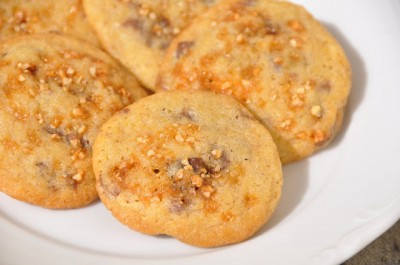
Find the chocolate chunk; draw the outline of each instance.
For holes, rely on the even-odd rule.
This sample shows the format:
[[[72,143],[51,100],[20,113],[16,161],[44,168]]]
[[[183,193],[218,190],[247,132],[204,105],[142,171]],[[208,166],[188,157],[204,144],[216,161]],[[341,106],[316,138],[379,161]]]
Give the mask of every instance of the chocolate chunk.
[[[30,73],[35,76],[36,75],[38,70],[36,66],[35,65],[31,65],[27,68],[25,69]]]
[[[120,113],[126,114],[130,112],[130,109],[129,108],[125,108],[121,110]]]
[[[201,169],[207,169],[207,165],[204,162],[202,158],[189,158],[188,160],[189,164],[193,167],[193,170],[195,174],[199,174],[201,171]]]
[[[161,28],[166,28],[170,26],[170,22],[167,18],[163,17],[160,17],[157,23]]]
[[[36,162],[38,163],[34,164],[42,170],[49,168],[48,167],[48,165],[46,163],[42,162]]]
[[[267,19],[264,21],[265,27],[265,33],[268,35],[275,35],[279,33],[280,26],[278,25],[280,24],[273,23],[271,20]]]
[[[230,161],[227,155],[226,156],[226,152],[223,152],[221,158],[219,159],[221,167],[222,170],[227,169],[225,168],[229,167],[230,163]]]
[[[133,29],[138,31],[142,31],[143,29],[143,22],[141,20],[137,19],[129,19],[122,23],[123,26],[132,28]]]
[[[192,121],[196,120],[195,119],[195,114],[193,110],[189,109],[184,109],[180,112],[179,117],[180,118],[182,118],[183,117],[188,119]]]
[[[173,198],[170,203],[171,203],[169,209],[171,213],[180,213],[186,209],[191,203],[189,199],[185,198]]]
[[[84,137],[83,137],[80,139],[80,143],[82,147],[86,149],[90,149],[91,147],[90,141]]]
[[[329,80],[325,80],[327,81],[323,81],[322,84],[321,82],[317,88],[319,91],[328,92],[328,94],[331,90],[331,86],[332,88],[331,82]]]
[[[181,41],[183,42],[179,42],[177,47],[175,55],[177,59],[178,59],[184,55],[186,55],[188,52],[190,48],[194,46],[194,42],[192,41]]]
[[[115,185],[115,184],[111,186],[110,185],[106,185],[104,182],[102,174],[100,174],[99,177],[99,184],[107,194],[108,194],[115,197],[119,195],[121,191],[120,188]]]
[[[46,132],[52,135],[53,134],[55,134],[61,137],[61,138],[65,136],[63,131],[59,128],[55,128],[50,126],[45,126],[44,129]]]
[[[243,5],[246,6],[254,6],[255,2],[255,0],[245,0],[247,1],[243,1]]]

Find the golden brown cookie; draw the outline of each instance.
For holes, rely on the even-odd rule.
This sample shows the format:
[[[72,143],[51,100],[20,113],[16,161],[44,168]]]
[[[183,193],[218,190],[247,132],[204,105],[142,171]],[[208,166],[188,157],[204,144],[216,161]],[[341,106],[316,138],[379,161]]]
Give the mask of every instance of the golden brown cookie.
[[[170,91],[153,95],[140,100],[119,112],[103,125],[93,147],[93,166],[97,182],[97,187],[101,200],[117,219],[135,230],[149,234],[167,234],[193,246],[212,247],[235,243],[245,240],[258,230],[268,219],[274,210],[280,197],[282,181],[281,163],[275,144],[268,132],[245,108],[231,97],[204,91]]]
[[[158,82],[159,89],[203,89],[231,95],[242,102],[269,130],[277,145],[282,162],[285,163],[306,157],[329,143],[338,131],[342,122],[343,113],[351,86],[351,71],[349,63],[343,50],[334,38],[302,7],[285,1],[257,0],[237,0],[221,3],[197,19],[173,41],[163,62]]]
[[[111,115],[136,99],[146,95],[133,76],[108,55],[91,44],[69,37],[50,34],[47,35],[31,35],[10,39],[0,44],[0,190],[10,196],[23,201],[49,208],[73,208],[83,206],[98,198],[91,161],[93,141],[100,127]]]
[[[12,37],[35,33],[55,33],[64,34],[79,38],[90,42],[96,45],[99,45],[97,37],[92,27],[87,20],[83,10],[81,0],[0,0],[0,41]]]
[[[189,24],[193,17],[203,12],[210,6],[214,4],[218,0],[182,0],[178,1],[166,0],[84,0],[84,7],[90,21],[97,32],[101,42],[105,49],[132,71],[147,88],[154,90],[156,77],[164,53],[170,42],[181,30]]]

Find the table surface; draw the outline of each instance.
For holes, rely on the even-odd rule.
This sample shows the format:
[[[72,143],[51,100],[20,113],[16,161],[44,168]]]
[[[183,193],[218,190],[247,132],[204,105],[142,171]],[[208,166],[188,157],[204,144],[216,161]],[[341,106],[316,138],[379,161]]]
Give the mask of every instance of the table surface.
[[[400,264],[400,220],[382,235],[357,254],[345,262],[340,265],[391,265]]]

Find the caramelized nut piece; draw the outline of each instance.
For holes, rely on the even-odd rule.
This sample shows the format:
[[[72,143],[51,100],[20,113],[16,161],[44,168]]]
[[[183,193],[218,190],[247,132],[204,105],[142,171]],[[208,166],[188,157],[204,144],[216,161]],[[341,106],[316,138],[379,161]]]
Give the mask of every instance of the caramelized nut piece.
[[[321,118],[322,116],[322,110],[321,106],[317,105],[313,105],[315,106],[312,106],[311,110],[311,114],[315,117],[317,118]]]

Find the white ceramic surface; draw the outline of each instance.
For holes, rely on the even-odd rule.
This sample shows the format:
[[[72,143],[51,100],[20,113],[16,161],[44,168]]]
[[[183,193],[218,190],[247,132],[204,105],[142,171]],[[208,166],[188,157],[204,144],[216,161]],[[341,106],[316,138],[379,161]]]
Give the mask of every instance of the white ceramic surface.
[[[330,147],[305,160],[284,166],[285,179],[282,198],[278,208],[269,223],[250,240],[237,245],[214,249],[200,249],[185,245],[171,238],[146,236],[130,230],[116,221],[100,202],[80,210],[56,211],[43,209],[22,203],[0,194],[0,265],[42,264],[94,264],[187,264],[248,264],[338,264],[356,253],[397,221],[400,216],[400,0],[394,0],[327,0],[323,1],[307,0],[298,0],[294,1],[304,5],[328,28],[344,47],[353,66],[354,84],[345,118],[343,130]]]

